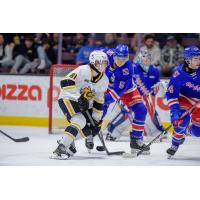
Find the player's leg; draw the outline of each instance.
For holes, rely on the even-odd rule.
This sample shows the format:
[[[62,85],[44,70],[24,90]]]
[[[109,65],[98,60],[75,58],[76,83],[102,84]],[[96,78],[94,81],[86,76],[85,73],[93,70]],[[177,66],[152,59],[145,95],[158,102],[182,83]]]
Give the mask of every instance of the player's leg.
[[[83,132],[84,127],[85,129],[86,123],[86,119],[82,113],[78,112],[78,107],[75,102],[70,102],[72,101],[60,99],[58,102],[60,107],[67,119],[69,123],[69,124],[66,128],[62,137],[59,141],[59,144],[56,150],[53,152],[57,159],[67,159],[72,156],[76,153],[76,149],[74,143],[75,140],[86,137],[84,133]]]
[[[166,150],[169,155],[174,155],[178,149],[179,147],[183,142],[184,139],[185,141],[185,136],[187,127],[190,122],[190,114],[187,114],[186,116],[182,118],[183,121],[178,127],[174,128],[174,130],[172,136],[172,144],[170,148]],[[185,111],[187,110],[181,110],[181,116]]]
[[[134,117],[132,123],[132,129],[130,137],[130,142],[131,152],[134,153],[144,148],[145,148],[146,145],[143,142],[143,138],[144,126],[147,113],[147,111],[145,106],[142,102],[134,105],[129,108],[130,109],[134,112]],[[144,154],[149,154],[150,147],[149,149],[149,147],[145,149]]]
[[[128,129],[129,124],[130,126],[130,121],[128,120],[127,111],[121,110],[120,109],[120,113],[119,111],[116,116],[110,121],[107,127],[107,131],[106,140],[115,141],[117,139],[119,139],[122,133],[127,131]]]
[[[130,134],[130,141],[131,153],[134,153],[142,149],[144,149],[143,155],[144,154],[149,154],[150,147],[147,148],[145,144],[143,142],[143,138],[144,126],[147,113],[147,110],[144,104],[141,96],[137,88],[133,88],[133,91],[130,92],[123,95],[122,98],[123,103],[127,106],[132,113],[132,116],[128,118],[132,120],[132,130]]]

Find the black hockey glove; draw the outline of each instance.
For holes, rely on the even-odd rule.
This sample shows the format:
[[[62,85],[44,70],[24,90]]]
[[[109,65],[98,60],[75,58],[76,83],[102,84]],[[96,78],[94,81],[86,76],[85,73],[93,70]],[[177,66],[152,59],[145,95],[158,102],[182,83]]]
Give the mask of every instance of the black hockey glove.
[[[81,95],[78,100],[79,108],[81,112],[83,112],[89,109],[89,101],[83,96],[85,95]]]
[[[100,120],[98,123],[97,121],[93,119],[93,120],[95,124],[95,126],[90,125],[92,126],[90,126],[92,135],[93,135],[93,138],[95,136],[100,132],[103,121],[104,120]]]

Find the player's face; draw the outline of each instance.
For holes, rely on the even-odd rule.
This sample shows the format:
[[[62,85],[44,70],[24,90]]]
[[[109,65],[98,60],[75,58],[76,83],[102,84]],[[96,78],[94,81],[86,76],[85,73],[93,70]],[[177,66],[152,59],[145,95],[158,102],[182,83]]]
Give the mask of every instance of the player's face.
[[[152,61],[148,58],[144,57],[142,59],[142,64],[146,66],[150,66],[151,62]]]
[[[108,63],[109,62],[105,60],[101,62],[97,60],[96,62],[95,60],[95,66],[98,70],[100,72],[104,72],[106,67],[107,67]]]
[[[115,64],[119,67],[123,66],[126,62],[127,60],[127,58],[123,58],[115,56],[114,59]]]
[[[190,68],[194,69],[198,69],[200,65],[200,56],[195,56],[191,59]]]

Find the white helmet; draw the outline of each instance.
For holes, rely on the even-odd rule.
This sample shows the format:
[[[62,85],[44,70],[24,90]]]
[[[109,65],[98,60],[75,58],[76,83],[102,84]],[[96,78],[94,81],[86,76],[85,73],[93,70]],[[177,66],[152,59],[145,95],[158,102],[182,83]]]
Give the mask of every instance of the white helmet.
[[[151,63],[152,58],[150,53],[146,50],[141,50],[138,55],[137,60],[137,61],[143,69],[143,70],[147,72],[149,67]]]
[[[89,57],[89,63],[93,65],[99,72],[103,72],[105,69],[105,68],[108,64],[108,58],[106,54],[107,53],[105,53],[102,51],[98,50],[94,50],[93,53],[92,51]],[[100,67],[97,67],[97,64],[100,64]]]

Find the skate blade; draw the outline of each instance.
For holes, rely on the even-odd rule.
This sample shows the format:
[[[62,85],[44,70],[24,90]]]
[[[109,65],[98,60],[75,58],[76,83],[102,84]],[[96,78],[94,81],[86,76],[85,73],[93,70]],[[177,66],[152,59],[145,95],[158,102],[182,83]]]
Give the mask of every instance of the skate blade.
[[[87,149],[89,154],[93,153],[92,152],[92,149]]]
[[[56,160],[68,160],[70,158],[67,156],[63,156],[61,157],[56,155],[52,155],[48,158]]]
[[[150,155],[150,151],[144,151],[139,155]],[[131,152],[131,154],[136,154],[141,150],[138,150],[132,149]]]
[[[169,155],[168,154],[167,159],[170,159],[174,156],[170,155]]]

